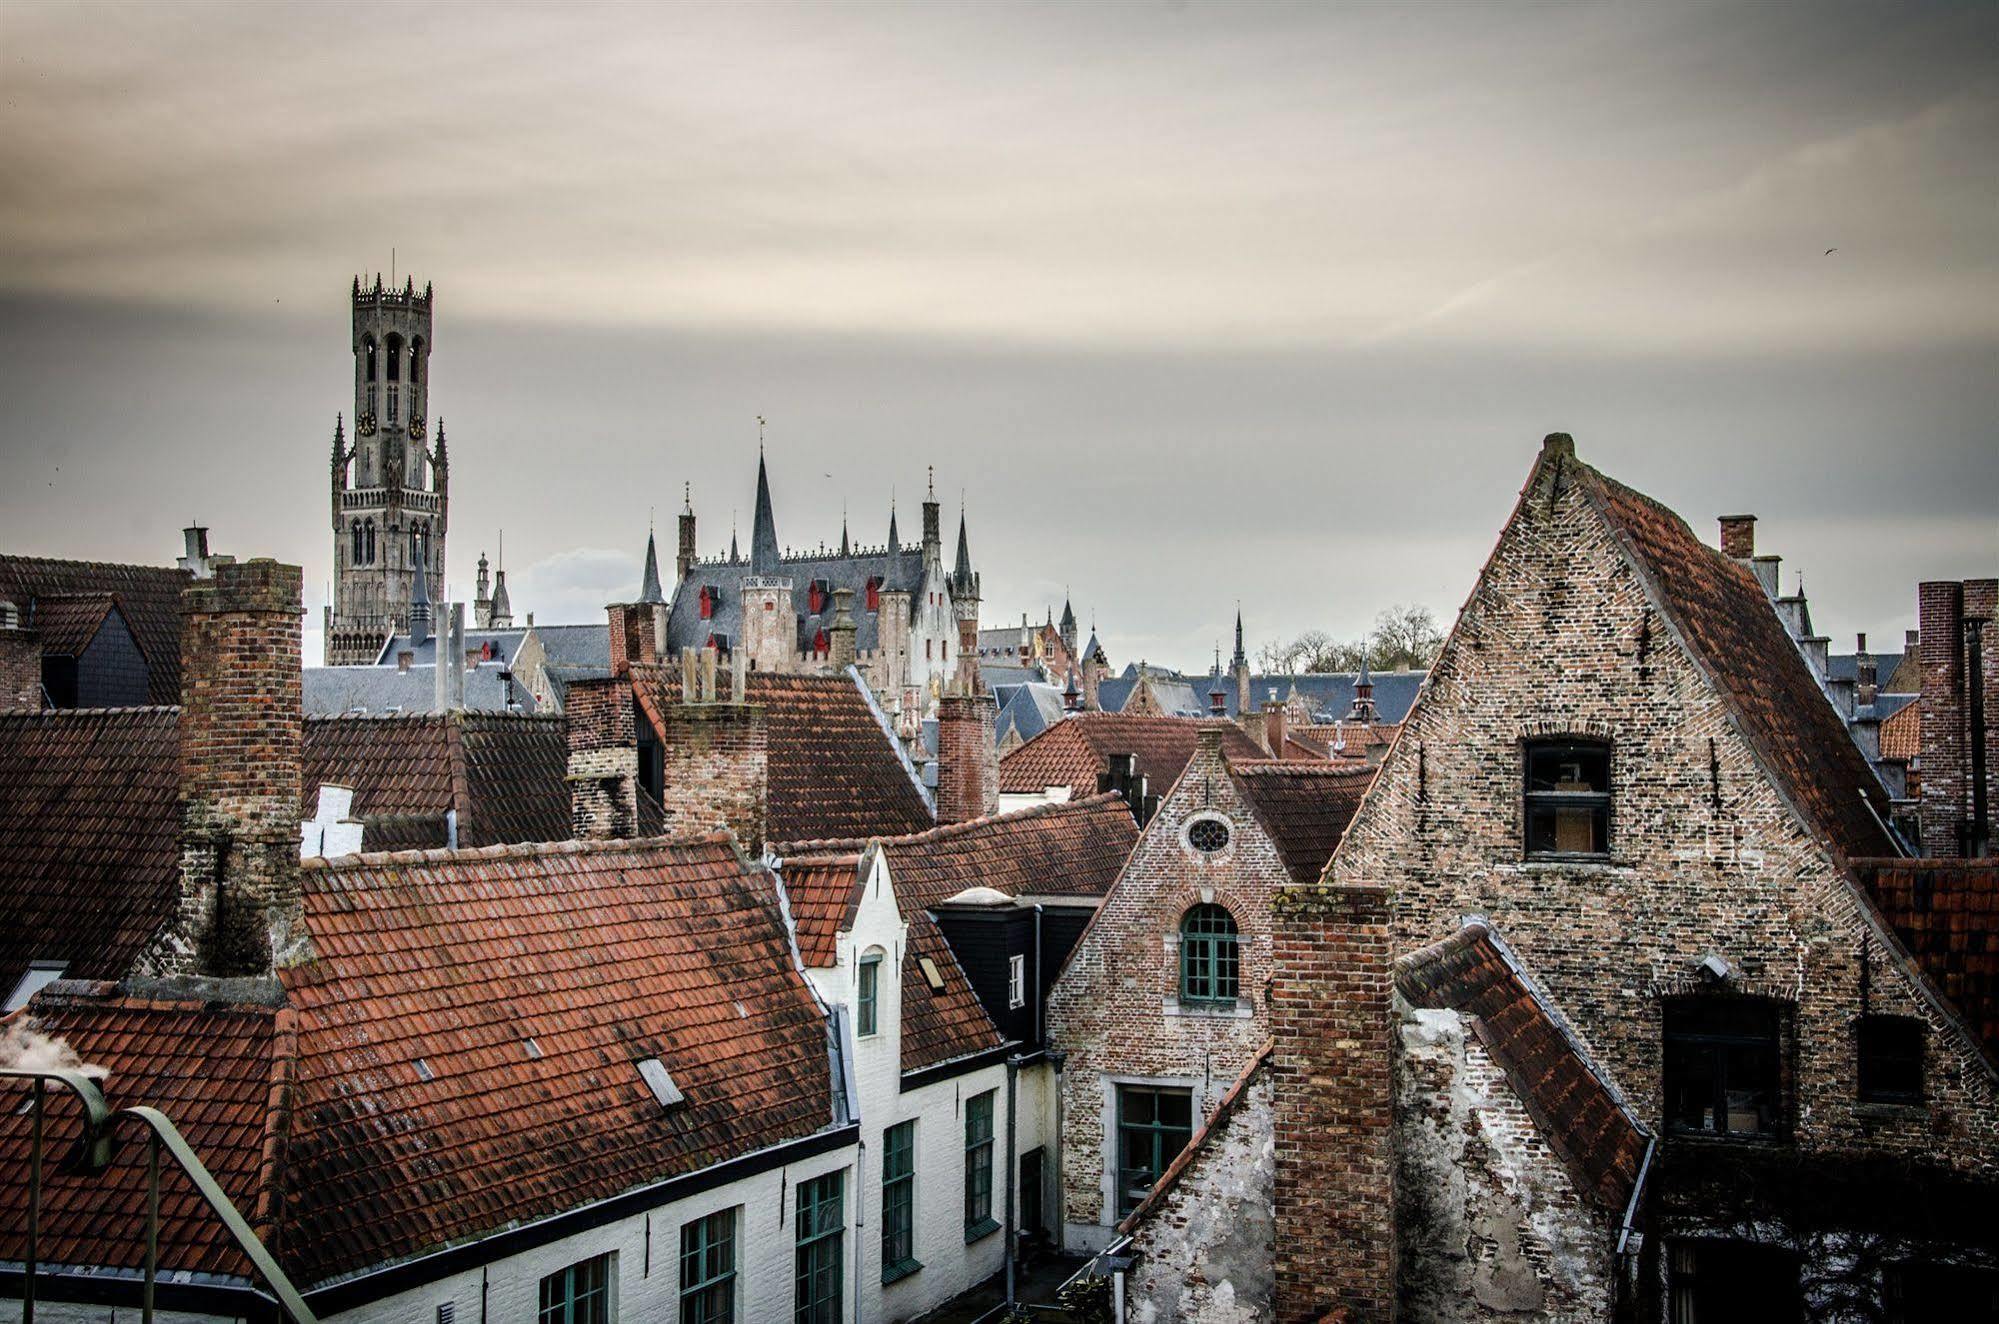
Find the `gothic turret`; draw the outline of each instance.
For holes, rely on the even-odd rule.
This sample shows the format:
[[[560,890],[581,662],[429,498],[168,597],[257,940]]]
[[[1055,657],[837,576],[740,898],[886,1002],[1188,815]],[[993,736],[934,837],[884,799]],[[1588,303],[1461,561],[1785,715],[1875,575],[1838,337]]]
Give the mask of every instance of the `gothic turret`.
[[[477,628],[489,628],[492,609],[491,589],[488,558],[482,550],[477,561],[477,571],[475,580],[474,621]]]
[[[1071,601],[1065,592],[1065,605],[1058,629],[1065,648],[1073,659],[1077,654],[1077,638],[1078,626]]]
[[[1247,716],[1251,711],[1251,689],[1250,670],[1244,647],[1244,634],[1241,612],[1238,608],[1235,626],[1235,643],[1231,663],[1231,672],[1234,680],[1237,697],[1237,712],[1239,717]]]
[[[1367,656],[1369,641],[1363,640],[1360,667],[1354,683],[1354,697],[1346,717],[1348,721],[1374,723],[1379,720],[1379,713],[1373,697],[1373,685]]]
[[[496,571],[488,624],[488,628],[499,629],[511,628],[512,623],[510,599],[506,582],[506,572],[502,564]]]
[[[757,576],[773,576],[778,575],[781,557],[775,527],[766,462],[760,450],[756,500],[753,521],[751,561],[751,573]]]
[[[774,521],[767,466],[760,447],[756,503],[753,520],[750,574],[741,581],[742,608],[741,643],[751,669],[784,672],[794,669],[798,651],[797,618],[793,609],[793,581],[784,575]]]

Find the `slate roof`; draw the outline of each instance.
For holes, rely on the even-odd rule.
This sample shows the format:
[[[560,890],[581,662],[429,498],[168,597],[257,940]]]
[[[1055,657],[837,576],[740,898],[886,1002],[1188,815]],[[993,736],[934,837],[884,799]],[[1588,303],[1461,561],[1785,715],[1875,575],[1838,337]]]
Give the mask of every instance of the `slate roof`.
[[[1470,1019],[1470,1028],[1498,1065],[1550,1147],[1567,1164],[1583,1192],[1605,1209],[1621,1213],[1629,1204],[1651,1137],[1612,1083],[1583,1050],[1558,1013],[1524,972],[1499,936],[1483,921],[1474,920],[1445,940],[1399,958],[1395,967],[1398,991],[1415,1007],[1454,1009]]]
[[[1344,763],[1261,760],[1231,760],[1230,768],[1257,818],[1270,837],[1293,881],[1304,886],[1316,883],[1354,815],[1376,771],[1373,766]]]
[[[823,578],[833,589],[844,587],[854,591],[852,613],[856,626],[856,648],[864,652],[879,647],[878,612],[867,611],[866,582],[880,575],[885,589],[898,588],[914,593],[922,582],[923,558],[920,546],[911,546],[894,553],[881,549],[842,556],[836,554],[784,557],[778,572],[793,581],[793,606],[798,615],[798,647],[805,648],[823,626],[830,626],[834,613],[830,595],[823,613],[807,613],[809,584]],[[667,643],[669,652],[705,646],[711,634],[730,640],[741,638],[741,585],[753,572],[748,562],[698,562],[675,590],[668,618]],[[701,588],[714,588],[717,596],[712,616],[704,620],[698,611]]]
[[[1994,1063],[1999,1063],[1999,859],[1886,859],[1860,862],[1857,871],[1873,903],[1933,986],[1953,1003]]]
[[[405,673],[393,665],[304,667],[302,673],[302,705],[307,715],[332,717],[359,711],[372,714],[435,712],[435,664],[417,664]],[[506,664],[496,661],[482,664],[465,672],[464,702],[468,710],[506,713],[511,702],[520,713],[536,712],[536,700],[521,678],[516,677],[510,689],[500,675]]]
[[[1885,652],[1871,652],[1867,654],[1828,654],[1827,669],[1828,678],[1834,680],[1853,680],[1857,678],[1859,662],[1863,656],[1871,657],[1875,663],[1877,686],[1885,686],[1905,659],[1903,651]]]
[[[1057,687],[1041,683],[1015,685],[994,692],[995,699],[1000,705],[995,721],[995,740],[1000,742],[1010,733],[1016,733],[1023,742],[1032,739],[1053,724],[1061,720],[1065,711],[1062,692]]]
[[[296,1277],[311,1283],[467,1239],[821,1130],[832,1122],[827,1035],[816,1001],[792,960],[769,877],[718,836],[682,842],[637,841],[362,857],[305,866],[306,922],[317,959],[282,976],[298,1020],[298,1053],[287,1174],[286,1258]],[[687,1100],[668,1113],[653,1097],[635,1067],[645,1057],[661,1060]]]
[[[1884,826],[1891,808],[1888,796],[1815,679],[1751,571],[1698,539],[1678,515],[1651,499],[1577,463],[1576,469],[1593,477],[1597,502],[1649,583],[1668,618],[1734,710],[1745,733],[1788,796],[1814,829],[1848,859],[1894,855],[1897,848]]]
[[[291,1015],[273,1005],[219,1003],[167,993],[152,996],[123,993],[116,985],[64,980],[44,988],[31,1005],[33,1030],[63,1040],[85,1062],[105,1070],[100,1086],[112,1108],[144,1103],[168,1113],[235,1205],[261,1234],[268,1234],[276,1203],[267,1161],[290,1042]],[[140,1271],[145,1257],[146,1145],[128,1131],[101,1179],[67,1175],[61,1163],[45,1159],[40,1253],[43,1262]],[[243,1279],[252,1268],[170,1157],[162,1157],[160,1263],[173,1269]],[[26,1196],[32,1120],[16,1105],[27,1095],[27,1082],[9,1080],[0,1086],[0,1189]],[[68,1091],[51,1091],[45,1124],[56,1160],[79,1128],[80,1109]],[[17,1202],[0,1222],[0,1260],[18,1262],[26,1259],[26,1220]],[[19,1012],[9,1022],[27,1024],[30,1012]]]
[[[309,719],[305,725],[304,792],[310,813],[320,784],[344,784],[355,791],[352,815],[368,822],[363,845],[370,851],[444,843],[443,816],[455,809],[461,847],[570,839],[572,833],[567,768],[566,724],[563,719],[499,714],[455,714]]]
[[[179,891],[178,710],[169,708],[0,713],[0,996],[12,989],[33,959],[65,960],[72,978],[118,978],[127,971],[168,914]]]
[[[1325,715],[1328,720],[1344,718],[1353,703],[1355,673],[1310,673],[1297,675],[1253,674],[1251,678],[1251,701],[1258,708],[1273,698],[1282,703],[1295,688],[1314,710]],[[1399,724],[1413,703],[1427,672],[1373,671],[1373,697],[1381,722]],[[1136,666],[1120,676],[1106,678],[1099,683],[1099,704],[1105,712],[1122,712],[1136,686]],[[1213,673],[1189,676],[1172,673],[1175,679],[1184,680],[1198,702],[1200,713],[1208,713],[1208,692],[1216,687]],[[1220,677],[1226,713],[1233,718],[1238,708],[1236,688],[1232,676]]]
[[[45,596],[65,594],[113,595],[148,665],[148,698],[157,706],[178,703],[180,684],[179,624],[181,591],[192,581],[188,573],[177,568],[11,556],[0,556],[0,600],[12,601],[22,610],[24,622],[29,619],[29,606]]]
[[[753,672],[748,674],[748,701],[764,707],[768,750],[768,801],[765,830],[771,841],[799,841],[903,834],[932,825],[935,816],[905,759],[863,686],[853,675],[808,676]],[[631,669],[634,694],[657,728],[666,709],[679,700],[680,684],[677,668],[640,665]],[[731,681],[724,675],[719,688],[726,695]]]
[[[1193,755],[1201,729],[1221,728],[1223,752],[1231,758],[1254,759],[1263,757],[1262,751],[1234,723],[1214,720],[1083,712],[1069,716],[1003,758],[1000,765],[1000,789],[1007,793],[1038,794],[1050,786],[1068,786],[1077,797],[1095,795],[1098,776],[1107,771],[1111,756],[1133,754],[1153,793],[1165,795]]]

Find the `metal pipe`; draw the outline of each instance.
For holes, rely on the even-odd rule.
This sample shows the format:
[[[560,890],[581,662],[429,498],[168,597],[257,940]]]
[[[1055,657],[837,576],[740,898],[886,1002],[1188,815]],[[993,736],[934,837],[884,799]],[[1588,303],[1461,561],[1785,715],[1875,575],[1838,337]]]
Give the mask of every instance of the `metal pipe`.
[[[1016,1303],[1016,1244],[1017,1236],[1015,1206],[1016,1196],[1016,1086],[1020,1055],[1015,1053],[1007,1058],[1007,1099],[1005,1217],[1005,1269],[1006,1303],[1010,1311]]]
[[[159,1245],[159,1136],[155,1133],[149,1135],[147,1172],[148,1176],[147,1203],[146,1242],[142,1315],[143,1324],[154,1324]]]
[[[43,1080],[38,1075],[33,1082],[30,1182],[27,1259],[24,1286],[24,1324],[33,1324],[35,1316],[35,1279],[38,1271],[40,1198],[42,1179],[42,1154],[44,1139],[43,1111],[45,1096]]]

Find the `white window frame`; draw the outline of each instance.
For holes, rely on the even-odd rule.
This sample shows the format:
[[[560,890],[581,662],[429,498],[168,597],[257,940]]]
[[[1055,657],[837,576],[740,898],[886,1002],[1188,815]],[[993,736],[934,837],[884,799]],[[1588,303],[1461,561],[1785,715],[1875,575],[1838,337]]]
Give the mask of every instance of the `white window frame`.
[[[1026,959],[1024,954],[1014,954],[1009,959],[1009,1008],[1017,1010],[1025,1006],[1027,1001],[1026,986]]]

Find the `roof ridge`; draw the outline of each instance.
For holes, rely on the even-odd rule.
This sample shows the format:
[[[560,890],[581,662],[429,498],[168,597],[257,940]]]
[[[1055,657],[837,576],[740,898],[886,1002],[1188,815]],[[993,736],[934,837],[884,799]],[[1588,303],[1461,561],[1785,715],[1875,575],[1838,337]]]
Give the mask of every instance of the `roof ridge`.
[[[1087,808],[1094,810],[1107,803],[1114,803],[1123,809],[1123,796],[1113,790],[1062,801],[1051,801],[955,823],[943,824],[914,833],[889,836],[808,839],[772,844],[785,848],[784,857],[788,863],[803,859],[822,860],[838,855],[852,855],[856,858],[868,846],[907,846],[927,844],[965,834],[969,829],[1039,817],[1046,817],[1059,812]]]
[[[1373,774],[1378,765],[1350,760],[1323,759],[1319,760],[1285,759],[1265,757],[1253,759],[1230,759],[1229,763],[1232,771],[1248,775],[1288,775],[1352,777]]]
[[[725,844],[735,848],[733,833],[721,831],[682,837],[668,836],[530,843],[508,843],[477,847],[422,849],[360,853],[336,857],[314,857],[301,862],[308,872],[342,873],[389,864],[447,863],[473,862],[489,859],[630,854],[659,849],[690,849]]]
[[[0,718],[33,717],[87,717],[132,714],[178,714],[181,710],[179,705],[132,705],[119,707],[77,708],[52,708],[42,709],[16,708],[0,709]]]
[[[43,557],[15,554],[0,555],[0,565],[21,564],[48,566],[79,567],[97,570],[117,570],[181,576],[192,579],[192,573],[178,566],[165,566],[142,563],[123,563],[53,557]]]

